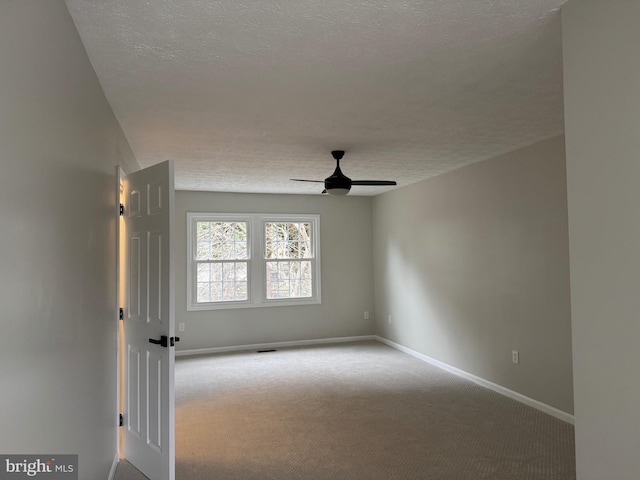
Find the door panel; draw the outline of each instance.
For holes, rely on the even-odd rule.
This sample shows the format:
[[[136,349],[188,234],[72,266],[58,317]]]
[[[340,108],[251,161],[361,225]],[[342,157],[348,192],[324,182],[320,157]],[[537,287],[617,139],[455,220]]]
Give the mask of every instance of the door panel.
[[[126,289],[124,324],[124,340],[127,350],[127,364],[125,368],[125,429],[123,433],[123,451],[126,459],[152,480],[174,480],[174,371],[175,351],[170,342],[166,346],[150,343],[150,339],[157,340],[164,336],[170,339],[174,337],[173,260],[171,241],[173,229],[174,203],[173,166],[171,162],[164,162],[124,177],[125,207],[124,212],[127,255]]]
[[[127,367],[128,389],[126,390],[127,406],[126,414],[127,420],[127,432],[139,439],[141,437],[140,420],[141,405],[140,404],[140,380],[141,376],[140,359],[140,351],[132,345],[128,343],[128,360]]]
[[[162,325],[162,279],[161,275],[162,271],[162,232],[150,232],[148,238],[149,266],[148,270],[149,274],[149,309],[148,322]]]
[[[141,271],[140,258],[141,254],[140,235],[138,231],[131,234],[129,242],[129,277],[127,282],[129,287],[128,290],[128,301],[124,303],[128,305],[127,314],[127,320],[140,320],[140,283]]]

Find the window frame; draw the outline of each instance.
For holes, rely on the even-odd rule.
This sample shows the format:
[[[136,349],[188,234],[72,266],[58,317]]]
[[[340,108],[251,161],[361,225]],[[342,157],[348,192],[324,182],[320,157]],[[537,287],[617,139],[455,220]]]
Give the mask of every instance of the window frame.
[[[187,212],[187,311],[195,311],[276,306],[295,306],[321,304],[321,271],[320,248],[320,214],[246,214],[194,212]],[[196,245],[197,241],[196,226],[198,221],[215,222],[247,222],[248,252],[247,269],[248,285],[247,290],[248,300],[223,301],[219,302],[197,302],[197,274]],[[314,257],[303,259],[311,261],[312,267],[312,297],[267,298],[266,263],[266,238],[265,229],[267,223],[310,223],[312,232],[311,239],[311,246]]]

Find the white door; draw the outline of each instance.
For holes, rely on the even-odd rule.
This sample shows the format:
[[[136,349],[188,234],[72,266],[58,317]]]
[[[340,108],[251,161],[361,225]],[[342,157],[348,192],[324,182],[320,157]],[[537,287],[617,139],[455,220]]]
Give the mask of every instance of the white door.
[[[174,363],[175,359],[174,336],[174,280],[172,242],[174,215],[174,186],[172,161],[167,161],[134,173],[124,178],[124,210],[126,243],[123,253],[126,257],[124,298],[122,303],[124,307],[124,400],[123,451],[126,459],[152,480],[174,480],[175,472],[174,415]]]

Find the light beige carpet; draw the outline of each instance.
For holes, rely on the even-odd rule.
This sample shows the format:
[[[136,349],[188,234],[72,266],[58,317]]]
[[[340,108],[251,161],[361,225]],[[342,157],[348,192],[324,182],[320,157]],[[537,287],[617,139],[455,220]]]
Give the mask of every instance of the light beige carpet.
[[[115,473],[114,480],[147,480],[147,477],[140,472],[125,459],[120,459]]]
[[[410,479],[459,480],[569,480],[575,478],[574,435],[572,426],[522,404],[443,371],[377,342],[283,349],[270,353],[249,352],[178,358],[176,365],[176,480],[294,480],[373,480]]]

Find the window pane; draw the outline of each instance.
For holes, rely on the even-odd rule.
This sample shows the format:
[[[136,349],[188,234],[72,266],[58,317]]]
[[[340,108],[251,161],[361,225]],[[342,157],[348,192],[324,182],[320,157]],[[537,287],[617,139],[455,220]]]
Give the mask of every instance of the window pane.
[[[248,278],[247,269],[247,263],[245,262],[238,262],[240,263],[236,263],[236,277],[237,281],[242,281],[246,282],[247,278]]]
[[[223,280],[222,271],[222,264],[218,263],[210,264],[211,273],[210,280],[211,281],[215,281],[219,282]]]
[[[236,294],[235,292],[236,299],[241,300],[245,300],[248,298],[247,289],[247,283],[245,282],[239,282],[237,283],[236,284]]]
[[[235,295],[235,284],[232,282],[225,282],[223,285],[223,300],[226,301],[231,301],[236,300]]]
[[[307,279],[311,279],[312,277],[312,265],[310,261],[301,261],[300,264],[300,278]]]
[[[212,282],[210,285],[211,289],[211,293],[209,302],[222,301],[223,297],[222,293],[222,289],[223,283],[219,281],[215,282]]]
[[[214,241],[219,243],[223,241],[224,236],[225,222],[208,222],[210,227],[211,232],[209,237],[210,241],[214,242]]]
[[[244,222],[239,222],[234,224],[233,236],[232,241],[234,245],[234,258],[239,259],[244,259],[248,258],[247,231],[247,224]]]
[[[266,262],[266,294],[267,298],[277,298],[276,293],[278,277],[277,268],[277,262]]]
[[[266,264],[266,294],[268,299],[285,298],[303,298],[312,296],[312,265],[310,261],[268,261]]]
[[[312,236],[311,223],[301,223],[300,226],[301,235],[300,238],[300,250],[301,254],[298,258],[313,258],[312,246],[311,241]]]
[[[301,222],[290,223],[286,222],[265,222],[265,245],[266,259],[287,258],[313,258],[311,238],[311,223]]]
[[[223,280],[226,282],[233,282],[235,277],[235,265],[232,263],[224,263],[222,264],[223,270]]]
[[[199,283],[204,282],[208,282],[210,281],[211,269],[210,270],[211,265],[209,264],[198,264],[197,267],[197,282]]]
[[[246,236],[245,234],[244,241],[239,241],[235,243],[235,258],[238,259],[248,259],[248,248]]]
[[[247,275],[248,267],[247,262],[222,262],[218,263],[201,263],[197,264],[197,302],[202,303],[226,301],[240,301],[248,299],[248,279]]]
[[[200,240],[197,242],[196,255],[196,259],[199,260],[204,260],[210,258],[211,254],[210,251],[211,247],[209,242],[201,241]]]
[[[247,222],[215,222],[197,221],[196,226],[196,260],[223,260],[248,259],[248,249]]]
[[[211,301],[210,298],[210,284],[208,283],[204,283],[198,282],[197,285],[197,297],[196,301],[199,302],[206,302]]]
[[[311,297],[312,295],[312,283],[311,279],[302,279],[300,282],[300,297]]]

